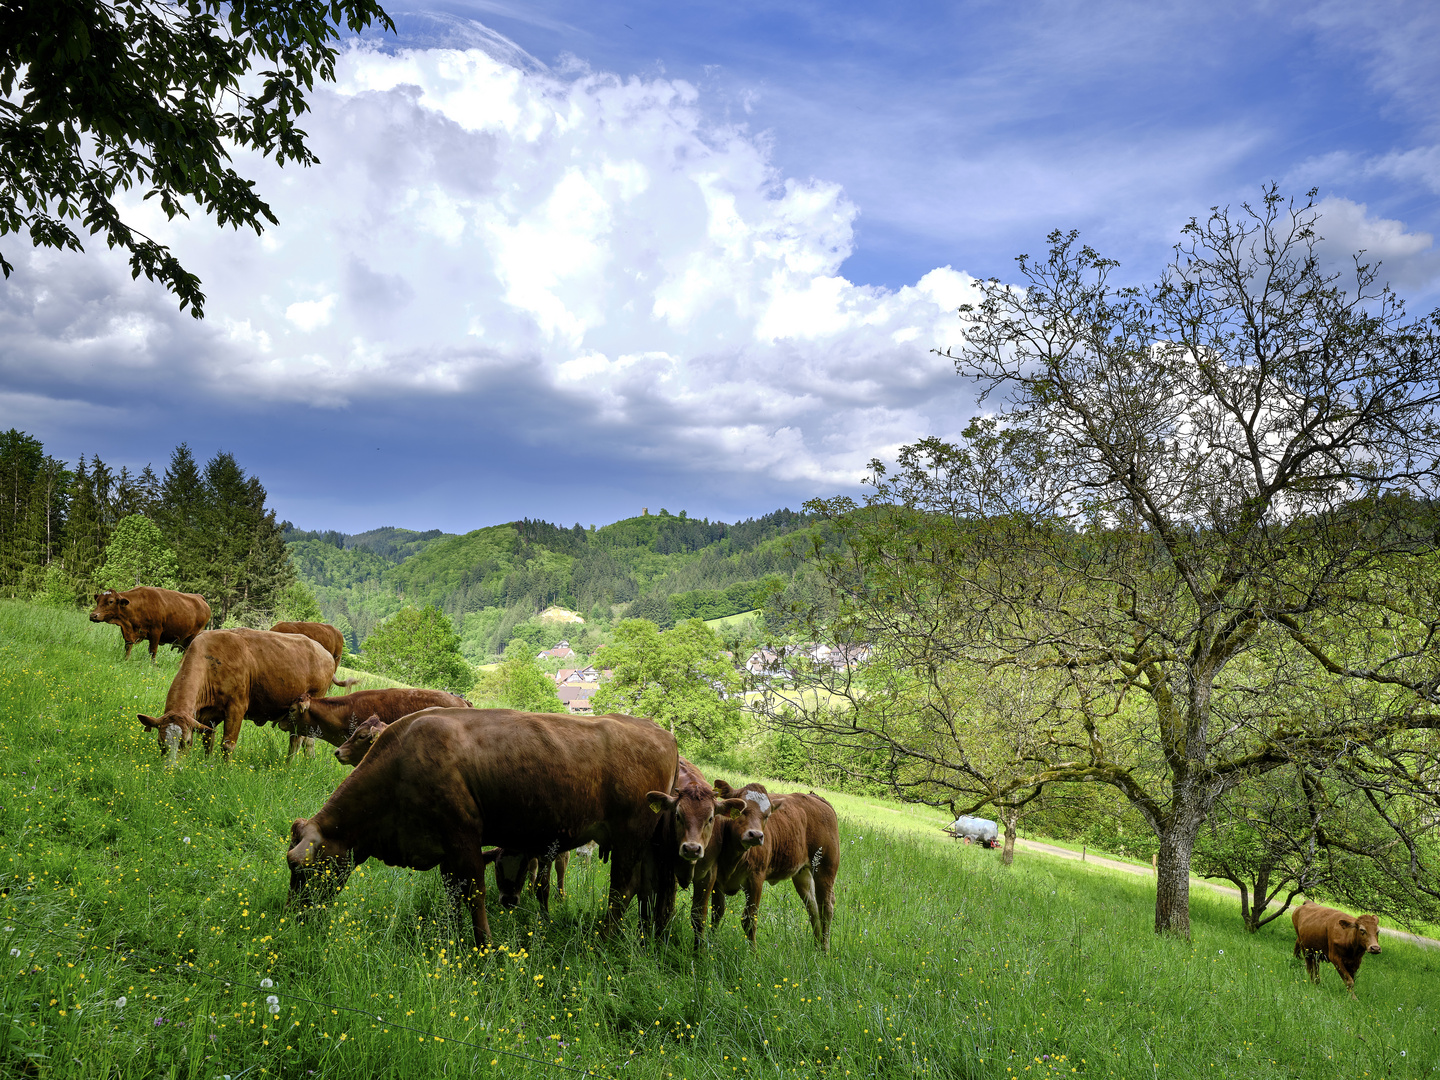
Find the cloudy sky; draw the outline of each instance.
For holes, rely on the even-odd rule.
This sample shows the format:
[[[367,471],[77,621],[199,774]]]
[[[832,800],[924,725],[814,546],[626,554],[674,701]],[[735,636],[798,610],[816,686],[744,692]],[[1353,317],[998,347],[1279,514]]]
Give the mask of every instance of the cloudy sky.
[[[158,468],[182,439],[203,459],[224,448],[264,481],[280,514],[304,528],[438,527],[455,532],[525,516],[597,525],[650,508],[732,520],[855,488],[867,462],[925,434],[956,435],[976,408],[967,387],[931,349],[951,344],[971,277],[1010,276],[1015,254],[1040,252],[1049,229],[1074,227],[1138,281],[1154,277],[1188,216],[1255,196],[1267,180],[1295,193],[1320,187],[1326,240],[1342,249],[1366,248],[1418,313],[1440,301],[1440,9],[1430,3],[923,3],[888,7],[858,3],[455,0],[396,14],[400,35],[354,42],[303,124],[324,164],[306,171],[238,157],[282,221],[259,238],[197,220],[171,224],[137,203],[130,220],[168,242],[205,283],[208,318],[198,323],[101,245],[84,255],[31,252],[11,237],[2,245],[18,272],[0,287],[0,428],[20,427],[67,461],[96,451],[111,464]]]

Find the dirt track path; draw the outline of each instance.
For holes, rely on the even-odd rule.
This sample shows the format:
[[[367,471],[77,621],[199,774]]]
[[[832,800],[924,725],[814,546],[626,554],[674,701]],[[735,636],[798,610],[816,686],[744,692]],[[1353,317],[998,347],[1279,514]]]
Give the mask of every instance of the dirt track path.
[[[1081,860],[1081,854],[1065,848],[1016,837],[1016,847],[1041,854],[1075,860]],[[1087,853],[1083,861],[1108,868],[1148,877],[1153,876],[1150,868]],[[1419,936],[1389,927],[1382,927],[1383,936],[1406,941],[1422,947],[1440,949],[1440,940]],[[1238,899],[1240,895],[1238,889],[1191,876],[1191,885],[1200,885]]]

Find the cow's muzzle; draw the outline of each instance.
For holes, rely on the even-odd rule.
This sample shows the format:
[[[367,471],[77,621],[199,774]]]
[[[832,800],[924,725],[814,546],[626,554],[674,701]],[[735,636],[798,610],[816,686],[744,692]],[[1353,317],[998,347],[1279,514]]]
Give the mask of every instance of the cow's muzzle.
[[[519,903],[519,899],[518,895],[512,894],[501,894],[499,898],[502,907],[508,910],[516,908]]]
[[[745,832],[742,836],[742,843],[746,848],[760,845],[764,840],[764,835],[763,830],[753,829]]]
[[[1380,954],[1382,950],[1380,945],[1377,943],[1369,946],[1367,952],[1373,954]]]
[[[682,858],[690,862],[696,862],[703,856],[704,850],[703,845],[693,842],[682,843],[680,850],[680,854]]]

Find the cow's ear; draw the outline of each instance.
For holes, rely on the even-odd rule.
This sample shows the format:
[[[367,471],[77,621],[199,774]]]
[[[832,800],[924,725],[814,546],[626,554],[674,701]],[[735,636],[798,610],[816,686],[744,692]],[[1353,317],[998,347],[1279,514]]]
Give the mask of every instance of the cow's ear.
[[[652,811],[659,814],[673,809],[677,801],[676,797],[659,791],[652,791],[647,793],[647,802]]]
[[[1339,926],[1344,929],[1352,929],[1356,926],[1355,922],[1347,918],[1343,918],[1339,920]]]
[[[119,597],[118,602],[120,606],[129,606],[130,601],[128,597],[123,597]]]
[[[161,719],[143,714],[137,714],[140,721],[145,728],[150,729],[159,729],[162,725]]]
[[[716,779],[712,785],[713,789],[723,798],[730,798],[733,792],[733,788],[727,782],[722,779]]]
[[[291,846],[292,848],[300,842],[302,838],[304,828],[307,823],[307,819],[294,819],[291,825],[290,832]]]
[[[742,817],[745,811],[747,804],[745,800],[736,798],[727,798],[721,804],[721,812],[733,820],[737,820]]]
[[[482,867],[487,866],[497,860],[503,853],[503,848],[497,847],[482,851],[481,855]]]
[[[300,698],[297,703],[299,705],[301,713],[308,712],[311,702],[311,695],[307,690]]]
[[[769,813],[766,815],[767,817],[783,807],[788,800],[784,797],[771,797],[769,803]]]

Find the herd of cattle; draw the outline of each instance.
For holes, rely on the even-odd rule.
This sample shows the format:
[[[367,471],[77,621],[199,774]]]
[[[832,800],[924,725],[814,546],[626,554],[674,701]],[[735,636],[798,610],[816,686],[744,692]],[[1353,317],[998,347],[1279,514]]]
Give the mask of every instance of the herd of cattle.
[[[639,897],[641,928],[655,934],[671,920],[679,887],[692,888],[692,923],[698,948],[707,922],[719,924],[728,894],[746,893],[742,925],[753,944],[763,886],[790,879],[807,910],[818,947],[828,951],[839,857],[838,820],[829,802],[811,792],[771,796],[760,783],[734,789],[720,779],[713,784],[680,755],[673,735],[650,720],[612,714],[592,717],[473,708],[463,697],[436,690],[394,688],[327,697],[330,687],[352,685],[335,678],[344,640],[334,628],[322,623],[278,623],[269,630],[204,628],[211,610],[200,596],[144,587],[98,594],[90,619],[120,626],[128,657],[134,643],[173,644],[184,652],[160,716],[139,715],[166,753],[186,750],[198,731],[208,752],[222,723],[222,749],[228,758],[239,740],[242,722],[273,723],[290,734],[289,758],[318,738],[337,746],[336,758],[355,769],[312,817],[293,821],[288,854],[291,900],[305,906],[332,895],[367,858],[419,870],[439,867],[454,900],[469,908],[477,947],[491,941],[485,902],[486,867],[493,865],[501,903],[512,908],[528,882],[545,909],[552,866],[561,888],[569,851],[591,843],[611,866],[605,932],[615,932],[632,897]]]
[[[470,910],[477,947],[491,941],[485,903],[486,867],[493,865],[501,904],[512,909],[528,883],[546,912],[552,868],[561,889],[570,850],[593,843],[611,866],[605,932],[615,932],[632,897],[639,897],[641,928],[654,933],[669,923],[679,888],[692,888],[691,921],[698,947],[707,923],[719,925],[727,896],[746,893],[742,927],[753,944],[763,885],[790,879],[806,908],[818,946],[828,951],[839,857],[838,821],[831,804],[812,792],[771,796],[760,783],[734,789],[723,780],[709,781],[679,754],[674,736],[650,720],[614,714],[590,717],[483,709],[444,691],[402,688],[362,691],[327,699],[335,677],[344,642],[338,631],[324,623],[278,623],[269,630],[204,630],[211,611],[201,596],[143,587],[98,594],[90,619],[120,626],[128,659],[133,644],[148,640],[152,662],[159,644],[172,644],[185,652],[160,717],[138,716],[167,752],[188,748],[199,730],[208,753],[221,722],[223,753],[233,752],[245,717],[260,725],[272,722],[291,735],[288,760],[318,737],[336,746],[336,758],[355,769],[312,817],[292,822],[288,858],[291,900],[308,905],[342,888],[353,868],[372,856],[389,865],[425,870],[438,866],[455,901]],[[1295,947],[1315,983],[1323,960],[1333,963],[1351,994],[1363,956],[1380,951],[1376,916],[1355,917],[1308,901],[1294,912]]]

